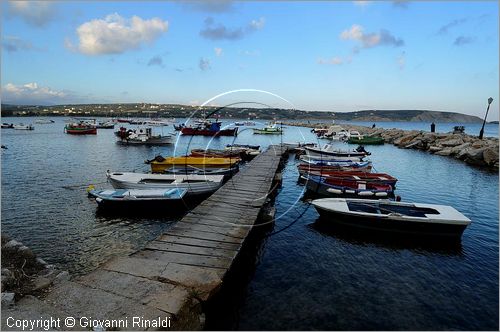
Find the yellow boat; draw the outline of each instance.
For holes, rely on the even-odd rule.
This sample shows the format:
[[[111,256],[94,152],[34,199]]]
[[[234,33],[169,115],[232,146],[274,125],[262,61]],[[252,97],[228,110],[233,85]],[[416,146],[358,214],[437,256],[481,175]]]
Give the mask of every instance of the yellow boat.
[[[147,162],[151,165],[151,169],[153,173],[159,173],[164,172],[167,168],[176,167],[181,167],[190,166],[198,168],[232,168],[242,160],[239,158],[223,158],[201,157],[182,156],[180,157],[169,157],[165,158],[159,157]]]

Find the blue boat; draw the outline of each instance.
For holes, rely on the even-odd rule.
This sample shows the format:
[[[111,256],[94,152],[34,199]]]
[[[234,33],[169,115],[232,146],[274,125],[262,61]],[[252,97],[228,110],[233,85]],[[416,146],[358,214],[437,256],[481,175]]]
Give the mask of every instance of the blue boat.
[[[175,202],[181,200],[187,194],[187,189],[175,188],[169,189],[121,189],[91,190],[88,192],[89,196],[94,197],[96,201],[99,205],[116,205],[136,203],[159,203],[164,204],[168,202]]]

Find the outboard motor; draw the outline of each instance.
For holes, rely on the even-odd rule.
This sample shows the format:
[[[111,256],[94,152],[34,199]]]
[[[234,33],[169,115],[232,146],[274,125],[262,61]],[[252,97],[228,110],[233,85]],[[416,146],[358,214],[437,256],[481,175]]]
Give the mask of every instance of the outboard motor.
[[[363,145],[359,145],[356,149],[357,152],[362,152],[366,154],[367,155],[371,155],[371,153],[365,150],[364,146]]]

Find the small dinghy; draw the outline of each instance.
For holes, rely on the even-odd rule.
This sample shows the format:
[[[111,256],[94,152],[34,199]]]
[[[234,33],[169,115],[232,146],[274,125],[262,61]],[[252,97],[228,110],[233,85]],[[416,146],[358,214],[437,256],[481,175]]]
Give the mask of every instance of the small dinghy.
[[[173,166],[164,170],[163,173],[170,174],[176,174],[183,175],[187,174],[192,175],[219,175],[230,176],[237,173],[239,169],[238,165],[230,168],[216,168],[218,167],[210,168],[211,167],[204,168],[200,168],[193,166],[189,166],[185,167],[181,166]]]
[[[315,159],[325,159],[327,158],[341,160],[356,160],[360,161],[366,156],[371,155],[361,145],[355,150],[348,151],[344,150],[335,149],[333,145],[329,144],[325,144],[322,148],[318,145],[312,147],[308,146],[304,147],[308,156]]]
[[[307,174],[324,177],[331,179],[342,179],[354,181],[360,181],[372,183],[387,184],[395,187],[396,183],[398,179],[388,174],[384,173],[374,173],[359,171],[339,171],[323,170],[311,170],[307,171]]]
[[[372,165],[370,161],[366,161],[362,162],[326,162],[322,164],[308,164],[306,163],[298,165],[299,174],[303,175],[312,171],[320,172],[337,171],[357,171],[370,172],[372,168]]]
[[[371,230],[378,230],[434,236],[456,237],[460,238],[464,230],[471,222],[471,220],[452,207],[442,205],[398,202],[382,200],[349,199],[339,198],[328,198],[313,200],[312,204],[316,209],[323,220],[341,225],[356,227]]]
[[[17,124],[13,125],[13,129],[18,130],[34,130],[34,126],[31,124],[27,124],[19,123],[21,124]]]
[[[373,197],[384,198],[394,195],[394,189],[391,185],[382,183],[365,181],[354,179],[332,178],[328,178],[311,175],[306,176],[307,181],[306,186],[309,191],[316,194],[326,196],[340,196],[338,195],[354,197]]]
[[[326,162],[362,162],[364,157],[359,157],[353,156],[349,157],[335,156],[325,155],[319,156],[313,155],[315,156],[307,155],[302,155],[301,157],[300,155],[300,160],[306,163],[318,165],[318,164],[322,164]]]
[[[106,175],[113,188],[118,189],[187,189],[187,196],[207,194],[214,192],[222,185],[224,176],[222,175],[195,175],[173,174],[157,174],[143,173],[121,172],[110,172],[108,171]]]
[[[159,203],[172,202],[180,200],[187,194],[187,189],[172,188],[170,189],[119,189],[97,190],[90,190],[88,195],[95,198],[96,202],[100,205],[112,205],[136,203]]]

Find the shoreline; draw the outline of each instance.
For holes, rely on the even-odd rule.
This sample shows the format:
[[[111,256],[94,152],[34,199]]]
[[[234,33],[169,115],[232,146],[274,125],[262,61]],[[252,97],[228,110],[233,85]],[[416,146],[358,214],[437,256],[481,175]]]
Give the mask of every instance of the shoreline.
[[[386,129],[382,128],[374,128],[358,125],[345,124],[340,124],[345,130],[358,130],[362,135],[377,136],[381,136],[388,143],[392,144],[400,148],[422,150],[436,155],[453,157],[470,165],[483,167],[494,170],[499,170],[499,139],[495,137],[484,137],[482,140],[475,136],[463,133],[457,134],[451,133],[434,133],[421,130],[405,130],[397,128]],[[286,121],[283,125],[311,128],[329,128],[329,124],[320,123],[310,124],[312,123],[290,122]]]

